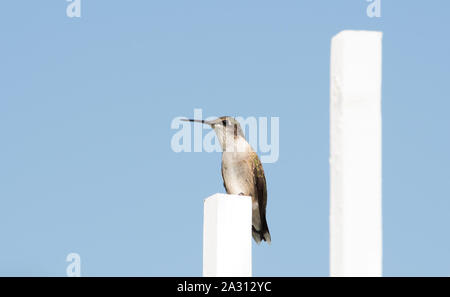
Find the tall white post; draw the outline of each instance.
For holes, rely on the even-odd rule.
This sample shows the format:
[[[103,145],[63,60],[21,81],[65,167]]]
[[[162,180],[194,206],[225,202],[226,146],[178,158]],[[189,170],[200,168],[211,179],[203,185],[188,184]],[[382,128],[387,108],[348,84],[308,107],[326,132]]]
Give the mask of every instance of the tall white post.
[[[251,251],[252,245],[251,241],[252,236],[251,232],[252,224],[252,208],[251,197],[222,194],[216,194],[204,200],[204,223],[203,246],[203,276],[208,277],[248,277],[252,275],[252,256]]]
[[[344,31],[332,38],[331,53],[330,149],[330,276],[382,276],[382,173],[381,169],[382,157],[381,101],[382,63],[382,33],[366,31]]]

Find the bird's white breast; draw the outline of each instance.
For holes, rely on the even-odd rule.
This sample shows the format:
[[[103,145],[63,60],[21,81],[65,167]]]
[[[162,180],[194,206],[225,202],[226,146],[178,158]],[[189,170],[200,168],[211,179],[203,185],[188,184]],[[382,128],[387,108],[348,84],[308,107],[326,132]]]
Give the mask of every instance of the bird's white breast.
[[[249,153],[251,150],[250,146],[245,139],[241,138],[237,138],[233,144],[233,150],[228,149],[228,150],[223,152],[224,173],[224,179],[228,182],[226,182],[228,191],[232,194],[236,194],[237,195],[243,193],[248,195],[248,180],[246,183],[245,177],[252,175],[251,169],[244,160],[249,157]]]

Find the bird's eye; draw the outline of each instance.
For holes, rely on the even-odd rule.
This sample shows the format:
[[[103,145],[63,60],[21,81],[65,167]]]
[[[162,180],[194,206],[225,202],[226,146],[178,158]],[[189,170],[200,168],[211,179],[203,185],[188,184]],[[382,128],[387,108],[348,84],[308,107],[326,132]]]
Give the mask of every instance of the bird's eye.
[[[224,127],[226,127],[228,123],[227,120],[223,120],[222,123]]]

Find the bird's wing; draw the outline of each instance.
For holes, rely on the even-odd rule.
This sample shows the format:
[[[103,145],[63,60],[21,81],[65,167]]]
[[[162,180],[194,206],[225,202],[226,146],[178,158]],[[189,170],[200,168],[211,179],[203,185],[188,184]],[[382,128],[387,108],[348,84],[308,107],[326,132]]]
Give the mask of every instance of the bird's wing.
[[[267,198],[266,181],[264,171],[261,163],[260,160],[255,152],[251,153],[254,154],[251,159],[253,163],[253,169],[255,180],[255,194],[258,202],[260,214],[261,219],[265,218],[266,212]]]
[[[261,223],[260,229],[255,232],[253,232],[253,236],[258,243],[262,239],[269,243],[271,242],[271,238],[266,218],[267,195],[266,182],[264,171],[261,163],[256,153],[254,153],[253,164],[254,173],[255,179],[255,194],[257,197],[259,211]],[[259,232],[259,241],[258,239],[258,235],[254,234]]]

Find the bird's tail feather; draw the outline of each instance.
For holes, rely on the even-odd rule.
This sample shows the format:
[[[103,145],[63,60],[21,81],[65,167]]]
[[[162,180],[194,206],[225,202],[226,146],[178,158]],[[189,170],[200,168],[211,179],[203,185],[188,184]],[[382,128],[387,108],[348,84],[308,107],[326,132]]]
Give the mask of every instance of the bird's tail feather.
[[[267,243],[271,243],[271,236],[267,227],[263,230],[257,231],[253,226],[252,231],[252,235],[254,239],[258,244],[263,240],[267,242]]]
[[[271,242],[271,236],[268,229],[263,233],[263,236],[262,236],[265,241],[270,244]]]

